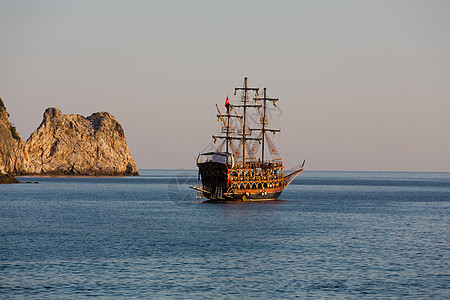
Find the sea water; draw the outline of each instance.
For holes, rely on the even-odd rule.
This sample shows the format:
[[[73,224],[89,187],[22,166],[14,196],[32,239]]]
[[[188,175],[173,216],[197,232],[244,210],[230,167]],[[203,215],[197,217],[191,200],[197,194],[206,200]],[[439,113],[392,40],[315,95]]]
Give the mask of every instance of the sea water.
[[[250,203],[222,204],[203,204],[187,186],[197,183],[197,172],[178,170],[141,170],[138,177],[93,178],[69,177],[19,177],[21,181],[39,182],[35,184],[0,185],[0,298],[36,298],[79,299],[95,297],[124,299],[143,298],[208,299],[213,298],[238,299],[246,298],[273,299],[299,298],[348,299],[450,299],[449,241],[450,173],[344,172],[304,172],[284,191],[279,201]]]

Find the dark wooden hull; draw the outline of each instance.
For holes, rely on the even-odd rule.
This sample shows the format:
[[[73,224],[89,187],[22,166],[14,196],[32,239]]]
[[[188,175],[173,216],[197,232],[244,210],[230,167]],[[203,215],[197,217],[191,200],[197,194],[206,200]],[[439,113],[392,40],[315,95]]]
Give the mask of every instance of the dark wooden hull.
[[[224,202],[244,202],[277,200],[290,181],[290,179],[293,174],[283,177],[282,170],[282,164],[279,162],[262,164],[258,162],[251,162],[231,167],[227,164],[210,161],[207,162],[197,163],[199,170],[199,180],[201,176],[202,187],[195,188],[202,197],[209,199],[204,202],[213,202],[217,203]],[[297,170],[294,175],[302,171]]]
[[[207,195],[203,195],[209,199],[204,201],[205,202],[215,203],[228,202],[247,202],[268,201],[273,201],[278,199],[282,192],[280,190],[279,192],[275,192],[269,193],[263,195],[260,193],[249,193],[237,194],[233,194],[233,196],[224,196],[223,199],[212,199],[207,197]]]

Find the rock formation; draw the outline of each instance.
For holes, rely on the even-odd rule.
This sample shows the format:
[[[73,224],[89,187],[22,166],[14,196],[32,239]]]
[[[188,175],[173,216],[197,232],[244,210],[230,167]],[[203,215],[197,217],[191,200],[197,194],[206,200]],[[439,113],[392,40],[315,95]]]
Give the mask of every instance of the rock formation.
[[[138,169],[129,151],[122,126],[118,123],[114,117],[108,113],[102,112],[95,113],[86,118],[79,115],[64,115],[56,108],[49,108],[45,111],[43,120],[38,129],[28,139],[25,144],[8,120],[6,111],[0,117],[0,170],[15,175],[79,175],[102,176],[127,175],[138,175]]]
[[[25,151],[25,144],[20,137],[14,126],[9,122],[9,115],[6,110],[6,108],[1,98],[0,99],[0,183],[10,183],[19,182],[9,173],[20,173],[22,169]]]
[[[12,175],[8,174],[4,174],[0,173],[0,184],[6,184],[17,183],[21,183]]]

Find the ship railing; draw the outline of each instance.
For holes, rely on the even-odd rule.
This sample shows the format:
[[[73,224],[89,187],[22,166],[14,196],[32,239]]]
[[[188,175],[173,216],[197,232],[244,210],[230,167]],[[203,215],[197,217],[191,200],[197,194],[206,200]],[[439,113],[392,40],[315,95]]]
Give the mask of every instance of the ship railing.
[[[265,168],[269,167],[273,168],[277,168],[282,167],[282,163],[281,160],[275,160],[271,161],[267,161],[263,162],[258,161],[246,162],[245,163],[239,162],[235,163],[234,168],[235,169],[248,169]]]
[[[253,181],[257,182],[262,181],[269,181],[281,179],[284,177],[280,174],[263,175],[257,174],[259,175],[249,176],[232,176],[230,179],[233,181],[245,182],[249,181]]]

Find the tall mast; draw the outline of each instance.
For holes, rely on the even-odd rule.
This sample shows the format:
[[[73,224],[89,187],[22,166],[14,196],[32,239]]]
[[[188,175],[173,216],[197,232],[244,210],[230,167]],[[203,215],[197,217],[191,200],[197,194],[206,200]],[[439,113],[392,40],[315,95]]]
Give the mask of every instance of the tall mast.
[[[278,129],[268,129],[266,128],[267,118],[267,113],[266,115],[267,107],[267,101],[272,101],[275,107],[276,105],[276,101],[280,100],[277,98],[268,98],[267,95],[267,90],[268,89],[264,88],[264,98],[258,100],[263,100],[263,105],[262,124],[262,128],[260,129],[262,132],[262,144],[261,159],[262,163],[264,163],[265,155],[265,133],[268,132],[280,132],[280,130]],[[270,145],[270,141],[268,141],[269,143],[269,147]]]
[[[264,163],[264,159],[265,143],[265,132],[266,114],[266,88],[264,88],[264,95],[263,112],[262,129],[262,157],[261,162]]]
[[[244,80],[244,95],[243,120],[243,134],[242,132],[243,140],[243,144],[242,142],[243,150],[243,161],[245,164],[245,153],[246,135],[246,111],[247,93],[247,77],[245,77]]]
[[[245,77],[244,80],[244,87],[242,88],[235,88],[235,95],[237,90],[243,90],[244,92],[243,105],[243,119],[242,138],[242,149],[243,153],[242,154],[243,158],[243,162],[245,162],[245,147],[247,138],[246,137],[246,119],[247,99],[248,95],[247,91],[252,90],[256,92],[257,95],[258,93],[259,88],[248,88],[247,83],[247,77]]]
[[[229,143],[229,136],[230,118],[230,110],[228,105],[227,110],[227,118],[226,141],[226,162],[228,166],[228,161]],[[228,97],[227,95],[227,99],[228,101]]]

